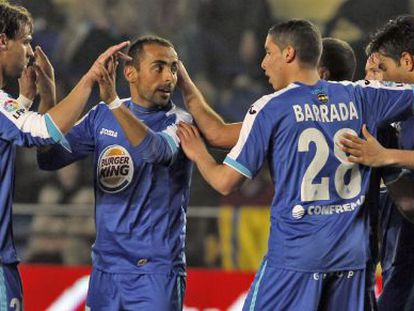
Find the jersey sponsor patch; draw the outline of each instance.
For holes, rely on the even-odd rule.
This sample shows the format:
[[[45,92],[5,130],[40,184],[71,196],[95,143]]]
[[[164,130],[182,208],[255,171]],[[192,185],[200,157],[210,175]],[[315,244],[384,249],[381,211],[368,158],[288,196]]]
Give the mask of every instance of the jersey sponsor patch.
[[[13,99],[8,99],[3,103],[4,110],[11,114],[13,114],[12,115],[14,119],[18,119],[25,111],[25,109],[21,107],[17,101]]]
[[[11,113],[18,110],[20,107],[17,101],[13,99],[9,99],[4,102],[4,108],[6,111]]]
[[[116,193],[123,190],[131,183],[134,171],[134,167],[132,158],[129,153],[124,147],[117,145],[111,145],[104,149],[101,153],[99,157],[97,169],[97,178],[99,186],[103,191],[110,193]]]

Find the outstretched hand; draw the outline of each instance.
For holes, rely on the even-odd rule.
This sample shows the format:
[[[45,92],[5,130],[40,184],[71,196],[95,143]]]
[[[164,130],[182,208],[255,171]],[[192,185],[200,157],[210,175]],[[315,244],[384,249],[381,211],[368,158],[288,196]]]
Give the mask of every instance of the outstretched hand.
[[[197,158],[208,152],[205,145],[203,140],[197,128],[194,126],[186,123],[180,122],[178,126],[177,135],[180,140],[181,146],[184,152],[189,159],[195,162]]]
[[[112,56],[107,63],[106,68],[100,68],[103,74],[100,80],[98,81],[101,100],[108,104],[110,103],[118,96],[116,90],[116,70],[118,65],[118,61],[116,56]]]
[[[20,94],[31,100],[35,99],[36,93],[36,74],[34,69],[33,66],[27,66],[23,71],[21,76],[18,80],[19,86],[19,94]]]
[[[365,139],[362,139],[354,135],[349,133],[345,133],[340,140],[342,150],[347,153],[350,154],[347,158],[349,162],[355,163],[362,164],[367,166],[376,167],[387,165],[387,149],[382,146],[376,139],[375,137],[371,135],[367,129],[366,125],[364,124],[362,129],[362,133]]]
[[[185,89],[192,81],[182,61],[178,61],[178,66],[177,77],[178,75],[177,85],[181,90],[185,90]]]
[[[50,101],[51,105],[55,105],[56,97],[55,78],[54,69],[48,58],[41,48],[37,46],[34,52],[35,58],[35,62],[33,66],[36,74],[36,86],[37,92],[42,100]]]
[[[117,58],[121,58],[125,60],[132,60],[132,58],[125,54],[119,51],[131,43],[129,41],[125,41],[120,43],[109,48],[99,56],[85,76],[88,82],[92,84],[102,79],[107,79],[106,74],[109,74],[107,68],[108,68],[108,64],[113,57]]]

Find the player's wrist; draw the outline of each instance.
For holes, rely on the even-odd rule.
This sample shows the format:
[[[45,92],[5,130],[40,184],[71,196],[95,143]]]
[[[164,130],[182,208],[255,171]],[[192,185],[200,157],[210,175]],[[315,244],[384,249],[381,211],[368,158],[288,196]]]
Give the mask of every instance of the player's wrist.
[[[113,110],[118,108],[122,105],[123,101],[117,96],[116,95],[115,99],[114,99],[108,104],[107,105],[110,110]]]
[[[384,165],[389,165],[387,166],[394,165],[399,165],[400,156],[399,155],[400,150],[396,149],[385,149],[382,156],[380,157],[383,159]]]
[[[20,94],[18,98],[16,100],[19,104],[21,106],[28,110],[29,110],[33,103],[33,99],[29,99],[29,98],[22,94]]]

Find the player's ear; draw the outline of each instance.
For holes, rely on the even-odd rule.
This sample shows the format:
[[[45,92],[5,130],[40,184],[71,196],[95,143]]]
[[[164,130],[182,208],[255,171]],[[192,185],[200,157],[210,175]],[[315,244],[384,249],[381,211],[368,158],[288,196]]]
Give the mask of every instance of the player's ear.
[[[7,45],[8,39],[5,33],[0,33],[0,51],[3,51],[7,49]]]
[[[130,65],[126,65],[124,68],[124,76],[126,80],[130,83],[132,83],[136,81],[137,79],[137,70],[134,66]]]
[[[291,63],[295,58],[296,54],[296,51],[292,46],[288,45],[283,51],[283,55],[285,60],[287,63]]]
[[[330,78],[330,72],[328,68],[324,66],[320,66],[318,69],[318,73],[321,79],[325,80],[329,80]]]
[[[408,52],[404,52],[401,54],[400,63],[409,72],[414,71],[414,62],[413,55]]]

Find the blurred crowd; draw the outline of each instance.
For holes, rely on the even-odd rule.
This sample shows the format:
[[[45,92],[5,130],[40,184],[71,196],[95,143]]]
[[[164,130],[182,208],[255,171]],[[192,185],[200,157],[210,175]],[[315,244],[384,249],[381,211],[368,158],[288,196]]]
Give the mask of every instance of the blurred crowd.
[[[333,36],[349,42],[356,52],[358,65],[356,79],[362,78],[365,61],[364,47],[370,33],[387,20],[400,14],[414,12],[413,0],[320,0],[316,1],[306,0],[289,1],[285,0],[143,0],[47,0],[25,1],[12,1],[24,5],[33,14],[35,22],[33,46],[40,45],[49,57],[55,68],[57,92],[58,99],[62,98],[74,85],[101,51],[110,45],[126,39],[132,40],[144,34],[156,34],[171,40],[192,77],[214,109],[220,113],[226,121],[241,121],[249,106],[257,99],[271,90],[259,64],[264,54],[263,45],[269,27],[276,22],[287,20],[295,17],[309,19],[319,26],[324,36]],[[218,218],[189,220],[187,250],[189,265],[249,269],[254,270],[260,259],[252,258],[265,252],[267,236],[268,208],[273,192],[266,170],[253,181],[248,181],[237,194],[222,198],[204,182],[195,169],[193,179],[190,207],[195,209],[199,206],[219,206]],[[44,172],[37,169],[36,150],[18,152],[16,176],[16,203],[63,204],[93,204],[93,165],[89,159],[56,172]],[[20,240],[25,261],[44,261],[71,264],[89,263],[89,245],[93,240],[93,219],[86,219],[39,215],[29,219],[14,218],[18,228],[30,228],[32,238]],[[118,91],[121,96],[129,93],[120,71],[118,78]],[[96,91],[89,101],[89,108],[93,107],[99,100]],[[181,95],[177,91],[173,99],[178,105],[183,106]],[[223,159],[225,152],[215,151],[216,159]],[[17,86],[9,85],[10,92],[16,94]],[[243,234],[256,229],[254,236]],[[241,248],[253,248],[252,254]],[[246,240],[251,236],[258,240]]]

